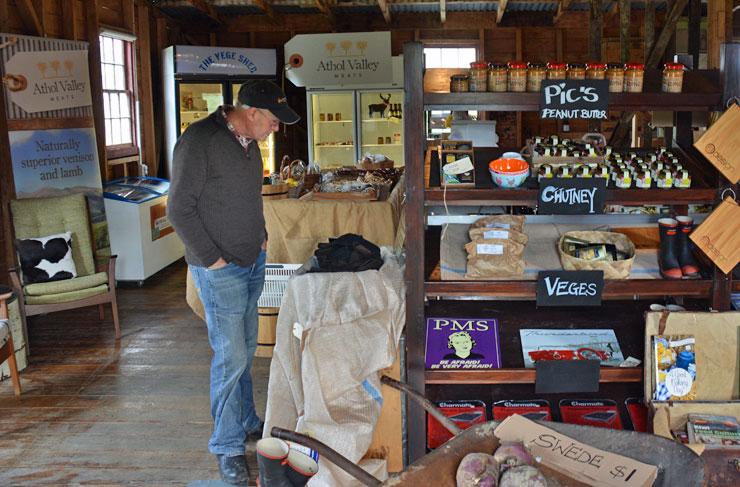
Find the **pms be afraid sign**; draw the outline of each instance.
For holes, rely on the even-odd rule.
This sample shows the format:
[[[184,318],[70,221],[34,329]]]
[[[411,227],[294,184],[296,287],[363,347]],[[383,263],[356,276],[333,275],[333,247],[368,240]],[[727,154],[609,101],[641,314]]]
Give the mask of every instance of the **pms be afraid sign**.
[[[608,80],[543,80],[540,102],[540,113],[542,119],[608,119],[608,105],[609,101]]]
[[[538,275],[536,291],[536,298],[537,306],[600,306],[603,288],[604,284],[603,271],[540,271]]]

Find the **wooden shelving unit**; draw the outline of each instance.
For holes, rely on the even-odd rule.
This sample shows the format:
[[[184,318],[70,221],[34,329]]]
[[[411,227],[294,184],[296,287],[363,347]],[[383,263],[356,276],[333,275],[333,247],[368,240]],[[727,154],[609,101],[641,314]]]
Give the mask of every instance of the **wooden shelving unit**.
[[[700,298],[707,298],[711,296],[713,284],[712,280],[679,280],[643,279],[626,279],[624,280],[606,280],[604,284],[603,298],[608,300],[658,298],[666,296],[678,296]],[[530,280],[515,281],[426,281],[424,285],[425,297],[430,298],[489,297],[535,300],[536,281]]]
[[[430,385],[488,384],[535,384],[535,370],[524,368],[509,368],[480,371],[425,371],[425,384]],[[600,368],[600,383],[629,382],[641,382],[643,377],[643,370],[640,366],[633,368]]]
[[[493,187],[485,167],[476,166],[476,187],[465,189],[424,188],[424,110],[539,111],[539,93],[447,93],[449,76],[430,70],[424,78],[422,48],[419,42],[404,45],[406,198],[406,279],[407,287],[406,363],[407,381],[416,389],[434,400],[458,397],[473,399],[478,391],[498,394],[505,388],[512,388],[512,398],[534,395],[535,370],[523,368],[518,330],[522,328],[584,327],[614,328],[625,356],[642,357],[644,328],[642,316],[651,299],[673,296],[708,300],[714,310],[728,309],[732,281],[715,270],[712,279],[671,281],[656,279],[606,280],[603,293],[608,311],[572,311],[580,317],[575,323],[567,312],[537,310],[531,302],[535,297],[535,281],[434,281],[428,279],[426,271],[426,208],[432,206],[535,206],[538,192],[536,181],[530,180],[520,189],[506,190]],[[425,316],[498,316],[502,309],[509,310],[500,325],[501,346],[504,368],[484,371],[425,371]],[[610,110],[646,111],[663,110],[676,112],[676,139],[680,147],[690,148],[692,141],[691,112],[717,109],[721,103],[718,71],[686,72],[683,94],[660,93],[660,72],[646,72],[643,94],[613,94],[610,99]],[[720,180],[714,170],[688,149],[679,151],[689,162],[693,180],[691,189],[607,190],[607,205],[668,205],[685,212],[689,204],[717,204]],[[639,394],[644,369],[601,368],[600,382],[624,393]],[[425,453],[425,415],[422,409],[412,406],[407,409],[409,460],[413,461]],[[621,301],[637,304],[629,318],[624,318],[620,312]],[[484,299],[472,302],[464,298]],[[455,386],[464,386],[462,393]]]

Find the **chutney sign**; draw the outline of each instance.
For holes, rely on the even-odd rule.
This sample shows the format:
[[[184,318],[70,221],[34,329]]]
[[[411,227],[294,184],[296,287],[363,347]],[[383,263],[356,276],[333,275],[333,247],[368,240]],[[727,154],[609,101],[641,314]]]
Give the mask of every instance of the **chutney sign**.
[[[287,62],[286,75],[296,86],[317,87],[392,83],[393,79],[390,32],[355,32],[340,34],[336,33],[303,35],[294,36],[285,46],[285,58]]]
[[[609,80],[544,80],[542,84],[540,103],[541,119],[608,119],[609,92]]]
[[[606,179],[602,178],[553,178],[553,179],[541,179],[538,202],[537,214],[602,214],[604,209],[605,197]]]

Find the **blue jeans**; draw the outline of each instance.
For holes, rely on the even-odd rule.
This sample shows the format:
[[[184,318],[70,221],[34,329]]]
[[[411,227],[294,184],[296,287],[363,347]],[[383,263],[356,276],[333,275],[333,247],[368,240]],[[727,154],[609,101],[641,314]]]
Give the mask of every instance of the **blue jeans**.
[[[258,326],[257,302],[264,285],[266,252],[262,251],[254,264],[248,267],[241,267],[231,263],[219,269],[211,270],[203,267],[189,266],[196,287],[205,310],[209,341],[214,354],[211,365],[210,378],[210,392],[211,412],[214,422],[213,433],[208,445],[210,453],[231,456],[244,454],[247,435],[259,429],[262,423],[255,410],[250,370],[257,344]]]

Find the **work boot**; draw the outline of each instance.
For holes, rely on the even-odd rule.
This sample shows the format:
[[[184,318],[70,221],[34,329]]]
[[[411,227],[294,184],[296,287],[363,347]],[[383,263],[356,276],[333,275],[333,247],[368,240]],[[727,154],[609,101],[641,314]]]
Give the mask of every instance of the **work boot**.
[[[287,477],[291,482],[293,487],[304,487],[310,479],[318,472],[318,462],[313,458],[300,451],[291,449],[288,455],[287,460],[288,467],[287,470]]]
[[[256,443],[257,460],[259,469],[258,485],[261,487],[292,487],[290,480],[286,477],[288,468],[286,459],[288,456],[290,449],[288,445],[285,441],[275,438],[263,438]]]
[[[244,454],[235,456],[217,455],[219,470],[223,481],[230,484],[247,486],[249,481],[249,471]]]
[[[677,228],[678,224],[677,220],[670,218],[662,218],[658,220],[660,238],[659,261],[660,274],[666,279],[681,279],[683,275],[678,260],[678,243]]]
[[[678,223],[678,233],[677,237],[678,243],[678,260],[684,278],[700,278],[700,269],[693,255],[691,243],[688,237],[693,229],[693,219],[686,216],[678,216],[676,219]]]

